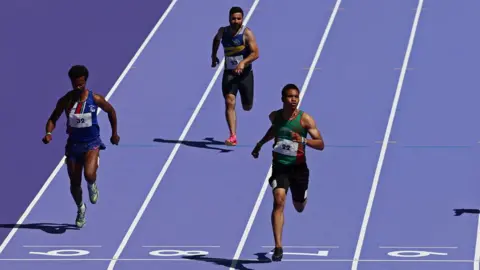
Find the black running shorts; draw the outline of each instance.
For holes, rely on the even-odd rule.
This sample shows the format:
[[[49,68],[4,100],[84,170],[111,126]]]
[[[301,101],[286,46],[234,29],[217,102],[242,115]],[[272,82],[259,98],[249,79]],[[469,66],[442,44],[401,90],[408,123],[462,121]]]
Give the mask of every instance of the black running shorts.
[[[222,83],[222,90],[224,96],[228,94],[232,94],[236,96],[238,91],[240,92],[242,106],[252,107],[254,98],[254,79],[253,70],[250,68],[246,68],[239,76],[231,70],[225,70],[223,74]]]
[[[269,179],[269,183],[273,190],[277,188],[284,188],[287,193],[290,187],[292,194],[292,199],[294,202],[303,203],[307,198],[307,193],[309,182],[309,169],[306,163],[299,164],[287,166],[275,163],[272,166],[272,174]]]

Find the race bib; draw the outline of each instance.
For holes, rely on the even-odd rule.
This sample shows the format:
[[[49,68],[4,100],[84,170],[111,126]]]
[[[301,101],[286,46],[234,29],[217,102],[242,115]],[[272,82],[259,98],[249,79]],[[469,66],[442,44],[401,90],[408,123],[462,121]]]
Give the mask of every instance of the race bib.
[[[69,126],[70,126],[74,128],[82,128],[91,127],[92,125],[92,113],[78,114],[71,113],[69,116]]]
[[[244,59],[242,54],[237,56],[228,56],[225,58],[226,64],[226,68],[227,70],[231,70],[235,69],[240,62]]]
[[[297,156],[298,146],[299,144],[290,140],[282,139],[281,139],[274,145],[273,150],[275,152],[283,155],[292,156]]]

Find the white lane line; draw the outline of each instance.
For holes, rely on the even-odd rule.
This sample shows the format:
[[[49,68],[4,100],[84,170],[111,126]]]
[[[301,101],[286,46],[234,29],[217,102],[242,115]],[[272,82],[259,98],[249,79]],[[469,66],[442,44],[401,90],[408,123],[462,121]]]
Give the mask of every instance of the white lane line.
[[[477,232],[475,248],[474,255],[474,264],[473,266],[474,270],[480,270],[480,264],[478,260],[480,259],[480,215],[478,216],[477,227]]]
[[[320,248],[332,248],[336,249],[340,247],[338,246],[283,246],[283,248],[288,248],[303,249]],[[262,246],[262,248],[274,248],[274,246]]]
[[[272,166],[270,166],[269,170],[265,179],[261,190],[258,196],[253,209],[240,241],[238,245],[231,264],[230,269],[231,270],[235,269],[238,260],[241,254],[247,239],[250,231],[259,209],[263,199],[268,186],[268,180],[272,172]],[[309,84],[318,61],[325,44],[330,31],[342,1],[341,0],[337,0],[323,35],[314,57],[310,66],[309,71],[307,75],[301,90],[298,106],[299,108],[304,96]]]
[[[383,164],[391,133],[396,112],[406,72],[408,65],[420,16],[423,4],[423,0],[419,0],[415,17],[413,23],[409,40],[404,59],[393,102],[381,149],[369,197],[360,231],[351,270],[357,270],[358,265],[358,261],[360,257],[371,212]]]
[[[410,262],[417,263],[430,263],[434,262],[439,263],[472,263],[472,260],[452,260],[418,259],[365,259],[359,261],[366,262],[402,262],[406,263]],[[61,258],[57,259],[43,258],[45,259],[37,258],[10,258],[6,259],[0,259],[0,261],[111,261],[111,258]],[[140,262],[145,261],[192,261],[191,259],[181,258],[122,258],[117,261],[136,261]],[[353,259],[282,259],[282,262],[351,262]],[[243,259],[240,261],[263,262],[269,262],[269,260],[260,260],[251,258],[253,259]]]
[[[444,246],[446,247],[438,246],[433,247],[435,246],[430,247],[426,246],[379,246],[379,248],[384,249],[456,249],[459,247],[450,247]]]
[[[158,245],[160,246],[152,245],[146,245],[141,247],[148,248],[220,248],[220,246],[193,246],[171,245],[172,246],[164,245]]]
[[[28,248],[99,248],[103,246],[99,245],[23,245],[23,247]]]
[[[115,267],[116,262],[121,255],[129,240],[132,234],[139,222],[158,187],[181,145],[180,143],[176,143],[172,151],[155,181],[152,187],[146,197],[143,203],[131,225],[124,237],[113,257],[107,269],[111,270]],[[183,141],[190,128],[197,116],[205,101],[212,89],[216,81],[223,70],[225,62],[225,58],[223,58],[216,72],[211,80],[202,97],[196,107],[188,122],[180,136],[178,141]],[[260,0],[255,0],[250,9],[244,21],[244,25],[247,25]]]
[[[33,209],[60,170],[64,163],[65,156],[63,156],[59,163],[49,177],[27,208],[3,242],[0,246],[0,254],[2,253],[17,231],[20,226],[25,220]],[[136,53],[108,93],[105,97],[106,100],[109,100],[132,67],[133,65],[141,54],[165,19],[170,12],[177,1],[178,0],[173,0],[165,12],[156,24],[142,44]],[[98,115],[102,110],[99,107],[96,114]]]

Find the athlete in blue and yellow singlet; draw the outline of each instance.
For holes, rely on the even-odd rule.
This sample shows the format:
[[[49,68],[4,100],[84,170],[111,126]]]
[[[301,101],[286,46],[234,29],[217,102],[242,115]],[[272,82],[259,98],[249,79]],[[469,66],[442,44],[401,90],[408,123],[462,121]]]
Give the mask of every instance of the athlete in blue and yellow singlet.
[[[44,144],[48,144],[52,139],[52,133],[60,116],[65,113],[67,120],[67,131],[68,137],[65,149],[66,162],[70,181],[70,190],[74,200],[78,208],[76,220],[77,227],[83,227],[85,223],[86,206],[83,200],[81,182],[83,169],[88,186],[89,195],[91,203],[96,204],[98,197],[98,189],[96,183],[96,179],[99,156],[99,151],[106,149],[100,137],[100,129],[97,117],[97,112],[99,108],[105,111],[108,115],[112,129],[112,135],[110,140],[112,144],[118,145],[120,138],[117,133],[117,122],[115,110],[102,96],[94,93],[86,88],[86,84],[89,74],[88,69],[84,66],[77,65],[70,69],[68,74],[74,89],[70,91],[58,100],[55,108],[47,122],[46,127],[46,134],[43,139]]]
[[[236,114],[235,109],[236,97],[238,90],[240,93],[242,106],[245,111],[251,110],[253,106],[254,96],[254,80],[252,64],[259,56],[258,48],[255,37],[251,29],[243,25],[243,10],[239,7],[231,7],[229,14],[230,26],[220,27],[213,40],[212,53],[212,67],[215,67],[219,61],[217,54],[218,49],[221,43],[223,47],[225,59],[224,71],[222,81],[222,90],[225,101],[226,111],[225,110],[226,118],[230,133],[230,137],[224,142],[228,145],[233,146],[237,144],[236,129]]]
[[[272,112],[269,116],[271,122],[271,126],[265,135],[257,144],[252,152],[253,158],[258,158],[262,146],[267,142],[274,139],[274,143],[272,151],[272,174],[268,181],[273,190],[274,200],[274,206],[272,212],[272,225],[274,233],[275,248],[273,253],[272,260],[277,261],[281,260],[283,255],[282,243],[281,242],[283,227],[283,211],[287,193],[289,188],[292,190],[292,199],[295,209],[299,212],[303,212],[307,202],[307,193],[309,181],[309,169],[307,165],[306,152],[306,146],[319,150],[324,150],[324,142],[313,118],[308,114],[297,108],[299,100],[299,90],[297,86],[293,84],[287,84],[282,90],[282,94],[283,108]],[[308,133],[312,139],[307,139]]]

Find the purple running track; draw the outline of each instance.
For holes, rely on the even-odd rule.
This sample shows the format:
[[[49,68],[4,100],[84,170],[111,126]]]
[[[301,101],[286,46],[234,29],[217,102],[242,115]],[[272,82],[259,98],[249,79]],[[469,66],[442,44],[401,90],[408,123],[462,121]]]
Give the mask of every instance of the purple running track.
[[[480,114],[474,102],[480,97],[475,91],[480,39],[471,34],[480,21],[475,13],[480,5],[472,0],[463,5],[445,0],[424,2],[411,53],[407,49],[419,0],[391,1],[372,0],[364,1],[342,0],[311,78],[308,72],[338,0],[292,2],[287,0],[214,0],[207,2],[178,0],[111,99],[119,114],[121,145],[101,153],[99,176],[100,199],[98,205],[88,205],[86,226],[81,231],[73,227],[76,210],[69,193],[69,185],[65,168],[61,169],[20,228],[0,251],[0,268],[99,269],[226,269],[238,257],[235,269],[293,269],[295,264],[303,269],[361,270],[366,269],[478,269],[473,260],[478,257],[478,217],[467,213],[453,216],[453,208],[472,208],[470,212],[477,213],[476,204],[478,150],[476,116]],[[271,161],[270,144],[265,146],[259,159],[253,159],[249,153],[268,127],[268,114],[281,106],[280,89],[290,81],[301,87],[308,77],[309,81],[301,108],[314,117],[326,141],[324,152],[308,149],[308,162],[311,172],[308,206],[303,213],[295,212],[289,196],[285,216],[283,263],[273,263],[268,260],[273,243],[270,221],[272,199],[270,187],[261,192]],[[233,5],[243,6],[246,15],[255,6],[248,24],[256,34],[260,49],[260,59],[254,63],[255,85],[254,109],[246,113],[237,105],[239,146],[233,148],[222,145],[228,135],[221,92],[221,75],[217,78],[198,113],[194,112],[217,70],[209,68],[212,37],[219,26],[227,24],[228,9]],[[68,66],[79,61],[92,67],[91,88],[108,90],[158,19],[168,3],[154,12],[150,6],[125,6],[133,11],[148,10],[152,17],[141,27],[124,21],[114,36],[95,27],[114,28],[111,22],[99,23],[108,6],[89,8],[99,19],[87,27],[98,32],[97,43],[91,45],[92,51],[105,50],[97,60],[91,52],[77,59],[65,49],[63,59],[49,63],[56,67],[33,76],[49,77],[47,89],[62,89],[67,83],[65,73]],[[32,192],[8,222],[15,222],[58,162],[63,150],[63,131],[60,126],[53,145],[44,146],[40,144],[44,122],[51,109],[48,105],[63,92],[51,90],[36,98],[43,103],[34,125],[37,135],[22,140],[39,141],[25,147],[56,157],[43,166],[45,175],[23,173],[22,178],[33,177]],[[403,83],[386,154],[381,150],[399,80]],[[130,47],[120,42],[121,33],[128,25],[142,29]],[[101,113],[102,137],[108,142],[110,131],[107,116]],[[42,46],[58,54],[58,44],[67,38],[55,37],[58,42],[41,41]],[[175,144],[187,126],[188,132],[176,153]],[[407,54],[410,61],[404,79],[400,73]],[[29,45],[29,55],[48,58],[34,53],[38,46]],[[117,5],[116,16],[134,16],[129,12],[122,13]],[[378,161],[383,158],[384,162],[377,180]],[[122,60],[116,46],[125,46]],[[4,169],[19,178],[20,174],[9,167]],[[18,76],[19,70],[8,70],[4,64],[2,69]],[[22,181],[12,186],[18,195]],[[21,10],[28,10],[31,4],[22,3]],[[358,265],[352,262],[358,254],[360,259]],[[193,113],[195,117],[190,127],[188,122]],[[373,182],[376,193],[370,197]],[[109,54],[118,62],[108,61]],[[191,256],[193,250],[202,256]],[[9,15],[8,21],[19,20]]]
[[[3,100],[10,100],[10,104],[1,107],[0,120],[3,126],[0,138],[5,143],[2,151],[4,158],[0,164],[4,188],[0,188],[0,244],[25,210],[54,169],[63,155],[65,136],[64,128],[65,119],[60,120],[52,142],[46,147],[41,141],[45,128],[45,124],[57,101],[69,88],[67,73],[70,66],[76,64],[86,64],[91,73],[88,84],[91,89],[101,94],[106,95],[153,27],[169,5],[170,0],[125,1],[101,1],[85,0],[82,4],[66,1],[32,1],[23,0],[19,1],[3,1],[0,5],[0,32],[1,36],[0,49],[0,72],[2,80]],[[18,101],[24,94],[28,97]]]
[[[454,208],[477,208],[480,185],[478,178],[478,145],[480,129],[476,124],[480,110],[477,105],[480,95],[475,89],[478,84],[477,75],[480,70],[476,64],[480,58],[480,37],[470,34],[480,21],[475,11],[480,8],[480,3],[466,0],[463,4],[443,0],[439,1],[425,1],[419,22],[408,71],[405,79],[394,126],[390,140],[396,142],[389,145],[375,201],[373,205],[361,256],[361,260],[410,260],[414,262],[360,262],[359,269],[400,269],[410,270],[419,269],[460,270],[473,268],[473,259],[479,255],[475,253],[477,241],[477,217],[466,214],[459,217],[453,215]]]

